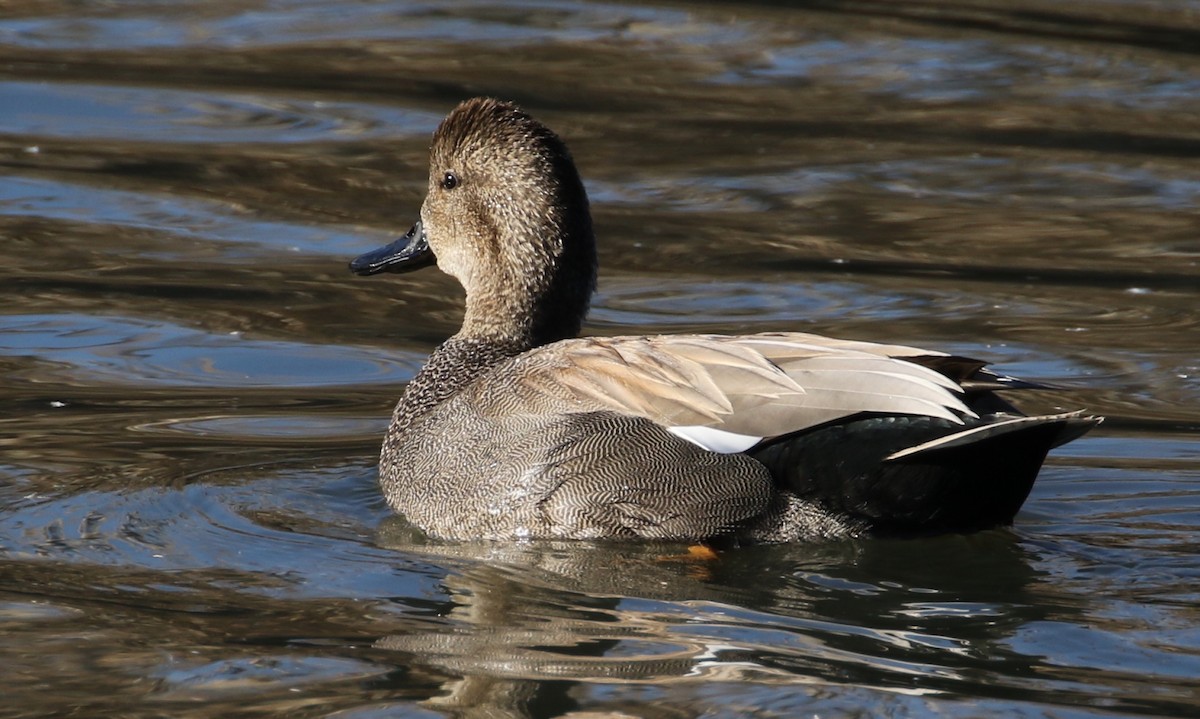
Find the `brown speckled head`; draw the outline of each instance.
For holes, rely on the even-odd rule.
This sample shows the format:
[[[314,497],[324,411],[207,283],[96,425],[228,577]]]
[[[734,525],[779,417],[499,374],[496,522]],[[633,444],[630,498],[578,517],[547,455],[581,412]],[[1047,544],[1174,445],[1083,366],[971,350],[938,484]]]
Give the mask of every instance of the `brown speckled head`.
[[[533,346],[577,335],[594,285],[596,268],[595,248],[587,197],[567,147],[553,132],[510,103],[484,98],[465,100],[448,115],[435,132],[432,143],[428,194],[420,212],[424,230],[440,268],[460,281],[467,293],[467,313],[459,336],[509,340]]]

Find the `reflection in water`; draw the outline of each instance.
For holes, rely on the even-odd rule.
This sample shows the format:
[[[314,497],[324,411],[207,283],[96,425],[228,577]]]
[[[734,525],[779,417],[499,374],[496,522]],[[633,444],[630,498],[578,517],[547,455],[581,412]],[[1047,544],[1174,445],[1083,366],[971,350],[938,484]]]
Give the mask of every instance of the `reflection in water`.
[[[452,569],[444,584],[454,608],[443,615],[451,624],[381,639],[376,644],[453,674],[432,704],[464,716],[538,716],[550,702],[560,711],[573,706],[560,695],[562,681],[635,683],[663,687],[751,681],[757,684],[818,687],[848,683],[913,697],[934,698],[965,691],[997,693],[1016,690],[1053,704],[1059,691],[1079,689],[1044,675],[1037,655],[1009,650],[1015,634],[1053,613],[1057,622],[1069,621],[1076,608],[1066,604],[1038,609],[1048,591],[1026,554],[1004,532],[899,543],[850,543],[786,551],[744,551],[709,561],[685,554],[682,547],[536,543],[520,546],[431,545],[414,539],[408,524],[394,518],[384,522],[380,542],[399,551],[433,558]],[[671,705],[678,716],[701,716],[708,710],[702,701]],[[860,626],[861,616],[872,616],[872,626]]]
[[[1196,634],[1200,373],[1200,256],[1195,211],[1200,198],[1200,30],[1191,4],[1146,2],[788,3],[462,2],[7,3],[0,24],[0,595],[0,689],[13,716],[575,716],[1194,716],[1200,644]],[[604,269],[589,333],[798,331],[934,347],[995,360],[1004,370],[1068,387],[1026,400],[1034,413],[1081,405],[1110,419],[1099,431],[1052,457],[1013,531],[915,541],[751,548],[702,562],[674,546],[571,545],[449,546],[426,542],[386,515],[372,465],[392,403],[430,348],[460,325],[461,290],[438,273],[392,280],[394,287],[352,281],[344,261],[409,226],[424,192],[429,131],[457,100],[482,93],[517,100],[568,138],[592,195]]]

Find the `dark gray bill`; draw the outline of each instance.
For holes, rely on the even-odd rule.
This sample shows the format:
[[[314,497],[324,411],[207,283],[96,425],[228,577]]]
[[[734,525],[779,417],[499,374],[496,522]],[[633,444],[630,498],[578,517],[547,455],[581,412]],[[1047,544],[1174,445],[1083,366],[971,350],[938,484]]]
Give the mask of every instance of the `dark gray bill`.
[[[349,263],[350,270],[356,274],[365,276],[385,272],[395,272],[400,273],[418,269],[436,263],[436,258],[428,244],[421,222],[419,220],[403,237],[383,247],[360,255]]]

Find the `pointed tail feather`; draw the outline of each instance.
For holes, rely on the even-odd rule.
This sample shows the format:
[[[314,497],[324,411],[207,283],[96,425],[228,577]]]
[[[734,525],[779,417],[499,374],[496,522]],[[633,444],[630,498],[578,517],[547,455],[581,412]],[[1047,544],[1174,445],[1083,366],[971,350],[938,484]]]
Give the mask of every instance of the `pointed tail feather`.
[[[1080,437],[1102,421],[1102,417],[1086,415],[1081,411],[1077,412],[1029,417],[1018,416],[988,424],[979,425],[937,438],[893,453],[884,460],[892,461],[921,454],[970,445],[1009,433],[1022,431],[1035,426],[1055,426],[1059,430],[1054,436],[1049,448],[1054,448]]]

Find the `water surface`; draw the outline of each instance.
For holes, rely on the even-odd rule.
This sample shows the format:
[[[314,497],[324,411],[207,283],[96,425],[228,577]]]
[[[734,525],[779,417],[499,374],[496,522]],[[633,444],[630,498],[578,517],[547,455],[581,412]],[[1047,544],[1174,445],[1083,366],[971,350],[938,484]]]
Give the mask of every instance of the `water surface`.
[[[393,717],[1193,716],[1200,710],[1200,168],[1200,5],[1189,1],[896,3],[348,2],[9,3],[0,22],[0,528],[0,716]],[[1023,399],[1027,411],[1086,408],[1109,418],[1096,432],[1054,453],[1013,529],[930,539],[751,548],[696,562],[675,546],[429,544],[385,508],[375,484],[375,456],[392,404],[431,348],[458,326],[461,292],[438,272],[363,280],[344,270],[347,259],[407,229],[419,211],[430,131],[458,100],[481,93],[516,100],[567,138],[592,197],[603,268],[587,333],[806,331],[932,347],[992,360],[1005,371],[1066,387]]]

